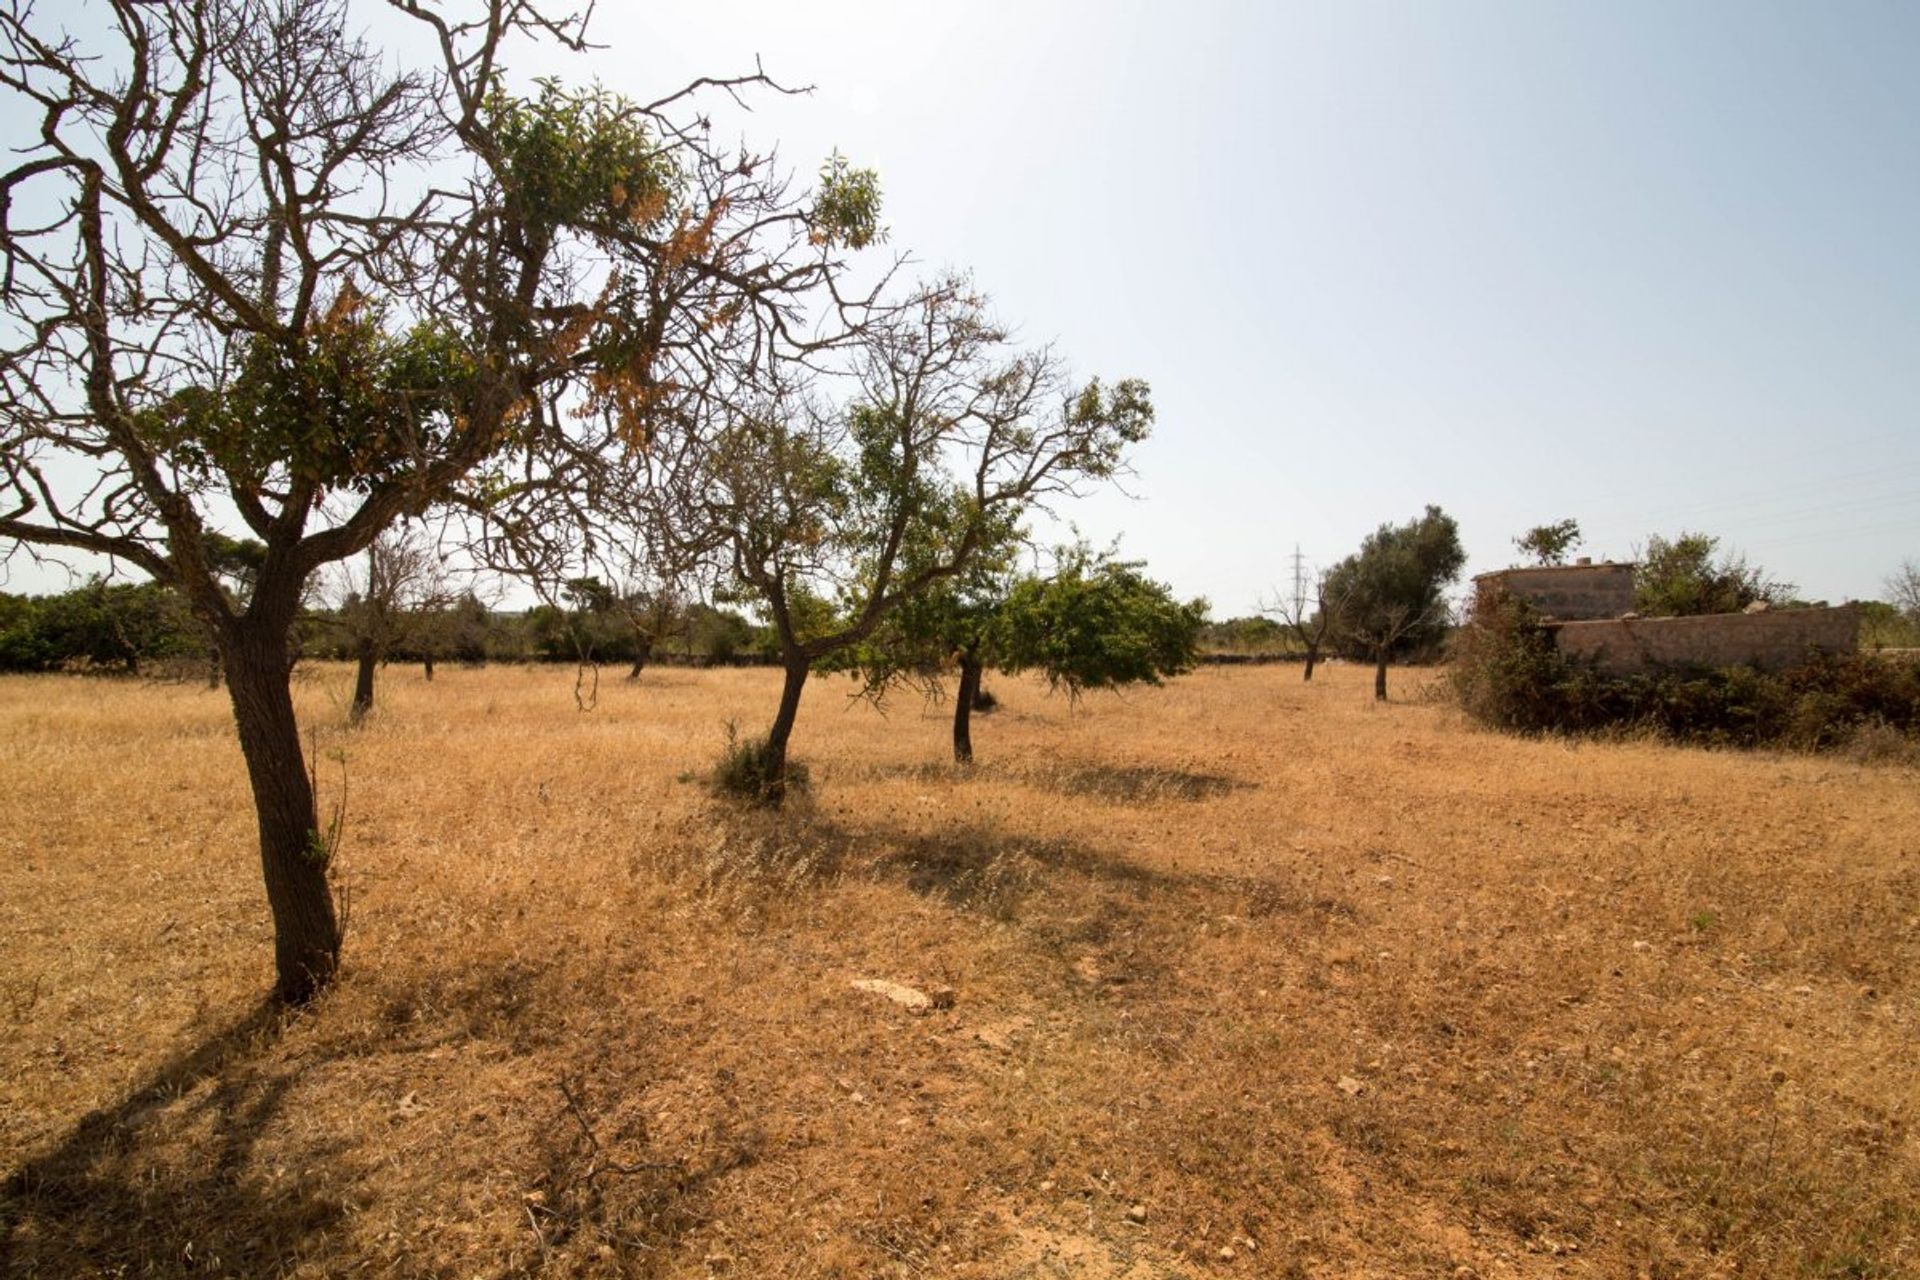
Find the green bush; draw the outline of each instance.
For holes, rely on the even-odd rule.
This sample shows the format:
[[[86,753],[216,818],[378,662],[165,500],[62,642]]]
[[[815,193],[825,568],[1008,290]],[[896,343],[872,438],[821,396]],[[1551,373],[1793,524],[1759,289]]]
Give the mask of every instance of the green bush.
[[[1455,644],[1450,676],[1454,692],[1469,715],[1491,726],[1515,731],[1581,734],[1628,729],[1651,731],[1671,741],[1711,746],[1772,747],[1816,751],[1847,747],[1864,734],[1882,742],[1889,733],[1920,740],[1920,666],[1861,655],[1817,656],[1797,667],[1773,674],[1746,667],[1674,669],[1635,675],[1610,675],[1561,655],[1540,615],[1524,602],[1496,589],[1483,591]]]

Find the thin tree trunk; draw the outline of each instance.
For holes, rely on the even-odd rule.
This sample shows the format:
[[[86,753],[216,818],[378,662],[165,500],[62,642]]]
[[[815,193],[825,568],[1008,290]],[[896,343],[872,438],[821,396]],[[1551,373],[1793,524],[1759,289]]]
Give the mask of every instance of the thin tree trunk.
[[[257,626],[235,631],[225,660],[228,688],[255,803],[264,879],[275,932],[276,996],[290,1004],[304,1004],[326,986],[338,966],[341,938],[327,876],[328,851],[318,831],[311,781],[305,769],[289,685],[285,627]]]
[[[768,736],[765,757],[765,788],[763,799],[774,807],[783,804],[786,792],[786,770],[788,746],[810,668],[806,658],[789,655],[785,662],[785,679],[778,713]]]
[[[1376,646],[1375,660],[1374,697],[1380,701],[1387,701],[1387,681],[1388,647],[1384,645]]]
[[[1309,645],[1306,652],[1303,680],[1309,683],[1312,679],[1314,671],[1318,661],[1319,655],[1317,646]]]
[[[358,643],[356,683],[349,715],[350,723],[358,725],[373,707],[374,701],[376,667],[379,656],[372,639],[363,639]]]
[[[953,727],[953,747],[955,763],[964,765],[972,763],[973,753],[970,732],[971,714],[980,689],[983,672],[982,664],[978,660],[963,654],[960,660],[960,682],[955,701],[955,711]]]
[[[435,657],[429,653],[423,655],[422,660],[425,680],[429,682],[433,680],[435,672]]]
[[[638,680],[651,657],[652,643],[643,641],[637,645],[634,659],[627,677],[629,681]]]

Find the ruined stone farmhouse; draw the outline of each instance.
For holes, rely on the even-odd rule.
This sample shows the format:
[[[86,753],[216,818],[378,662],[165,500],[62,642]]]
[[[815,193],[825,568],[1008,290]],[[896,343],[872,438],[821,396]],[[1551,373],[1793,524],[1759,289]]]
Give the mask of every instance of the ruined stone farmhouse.
[[[1757,609],[1748,612],[1681,617],[1640,617],[1634,613],[1634,564],[1580,562],[1570,565],[1509,569],[1477,576],[1478,586],[1505,590],[1543,613],[1560,651],[1571,658],[1594,662],[1603,672],[1629,674],[1665,667],[1749,665],[1764,670],[1778,670],[1800,664],[1816,653],[1847,654],[1857,650],[1860,619],[1854,606]]]

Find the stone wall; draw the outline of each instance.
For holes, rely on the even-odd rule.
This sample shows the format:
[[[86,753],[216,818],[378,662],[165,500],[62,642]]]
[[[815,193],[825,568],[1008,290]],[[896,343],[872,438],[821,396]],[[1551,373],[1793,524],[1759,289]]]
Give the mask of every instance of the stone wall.
[[[1634,610],[1634,565],[1605,563],[1510,569],[1480,576],[1476,582],[1503,589],[1551,618],[1566,620],[1613,619]]]
[[[1764,670],[1777,670],[1805,662],[1812,651],[1846,655],[1858,650],[1859,612],[1849,605],[1686,617],[1622,618],[1561,622],[1553,626],[1559,650],[1570,658],[1595,661],[1602,670],[1618,675],[1660,667],[1752,665]]]

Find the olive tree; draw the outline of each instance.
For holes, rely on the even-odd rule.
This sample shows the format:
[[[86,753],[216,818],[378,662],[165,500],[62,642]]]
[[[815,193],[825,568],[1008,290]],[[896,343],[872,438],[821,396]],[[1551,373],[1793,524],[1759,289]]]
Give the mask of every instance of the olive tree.
[[[1455,521],[1438,507],[1429,504],[1423,516],[1403,525],[1383,524],[1365,539],[1359,551],[1337,564],[1327,575],[1326,591],[1339,601],[1339,634],[1372,657],[1375,665],[1374,695],[1379,701],[1387,698],[1387,664],[1396,647],[1423,632],[1437,631],[1447,618],[1446,588],[1458,579],[1466,560]]]
[[[692,95],[769,83],[758,73],[635,102],[550,81],[524,97],[510,90],[504,63],[517,41],[584,47],[584,20],[528,0],[392,0],[377,12],[425,40],[375,43],[358,31],[343,0],[217,0],[183,5],[111,0],[99,36],[74,34],[55,7],[0,0],[0,100],[25,129],[0,180],[0,539],[12,551],[92,553],[180,590],[215,637],[252,789],[281,999],[305,1001],[335,973],[342,941],[288,683],[289,633],[315,572],[362,552],[396,519],[442,506],[488,514],[529,488],[587,484],[597,460],[640,443],[721,367],[748,368],[806,340],[794,320],[835,277],[842,248],[871,239],[877,196],[869,176],[840,166],[815,193],[798,192],[766,158],[716,144]],[[214,537],[249,536],[263,547],[244,603],[223,590]]]

